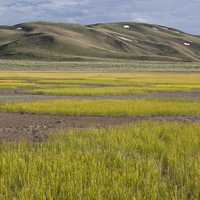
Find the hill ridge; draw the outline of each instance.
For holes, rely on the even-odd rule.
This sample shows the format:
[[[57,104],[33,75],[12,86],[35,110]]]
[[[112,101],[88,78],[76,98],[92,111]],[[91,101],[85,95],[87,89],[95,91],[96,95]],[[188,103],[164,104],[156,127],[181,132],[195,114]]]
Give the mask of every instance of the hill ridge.
[[[13,26],[0,26],[0,59],[20,59],[43,60],[48,60],[65,61],[79,58],[87,60],[88,58],[107,59],[105,58],[136,60],[183,61],[200,61],[200,37],[195,35],[189,34],[174,28],[153,24],[130,22],[102,23],[85,25],[68,23],[41,22],[34,22],[18,24]]]

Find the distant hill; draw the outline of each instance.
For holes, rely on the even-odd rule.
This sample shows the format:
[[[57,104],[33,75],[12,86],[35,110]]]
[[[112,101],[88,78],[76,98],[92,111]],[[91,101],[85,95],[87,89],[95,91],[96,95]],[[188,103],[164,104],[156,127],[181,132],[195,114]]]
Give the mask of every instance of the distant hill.
[[[126,22],[116,23],[87,25],[54,23],[40,22],[35,22],[33,23],[26,23],[13,26],[0,26],[0,58],[13,59],[49,60],[62,61],[76,61],[98,59],[115,58],[137,60],[182,61],[200,61],[200,37],[185,33],[181,31],[163,26],[150,24]]]

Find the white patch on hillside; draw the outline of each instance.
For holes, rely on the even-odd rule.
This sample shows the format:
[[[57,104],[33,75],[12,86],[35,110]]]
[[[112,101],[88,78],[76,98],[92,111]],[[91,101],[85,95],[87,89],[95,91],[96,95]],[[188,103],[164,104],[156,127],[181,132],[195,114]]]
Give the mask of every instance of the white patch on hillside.
[[[130,29],[130,26],[128,25],[124,25],[123,28],[128,29]]]
[[[169,28],[162,26],[159,27],[162,28],[164,30],[169,30]]]
[[[20,27],[17,27],[16,30],[22,30],[24,28]]]
[[[124,37],[119,36],[118,38],[124,40],[125,41],[132,42],[132,40]]]
[[[187,46],[191,46],[191,43],[188,42],[184,42],[184,45]]]
[[[160,30],[159,29],[155,27],[151,28],[156,31]]]

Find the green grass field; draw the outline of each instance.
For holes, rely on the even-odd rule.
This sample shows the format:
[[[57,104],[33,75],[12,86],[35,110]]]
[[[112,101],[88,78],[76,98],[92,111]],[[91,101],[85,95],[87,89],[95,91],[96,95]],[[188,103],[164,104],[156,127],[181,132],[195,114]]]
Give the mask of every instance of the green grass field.
[[[146,122],[126,127],[109,129],[103,129],[83,131],[75,130],[68,134],[64,134],[53,136],[46,143],[36,144],[25,143],[15,144],[1,144],[0,151],[0,198],[5,200],[14,199],[35,199],[39,200],[46,199],[83,199],[87,200],[91,199],[125,200],[135,199],[139,200],[150,199],[154,200],[161,199],[165,200],[172,199],[182,200],[193,199],[199,199],[200,191],[200,172],[199,168],[200,164],[200,126],[196,124],[192,124],[157,122]]]
[[[78,129],[65,130],[50,135],[48,139],[42,142],[31,142],[26,140],[18,142],[1,142],[0,149],[0,199],[41,200],[47,199],[72,200],[78,199],[83,200],[145,200],[170,200],[198,200],[200,196],[200,124],[196,122],[179,122],[155,121],[151,120],[122,125],[121,127]],[[21,113],[47,114],[65,116],[94,116],[111,117],[148,116],[150,120],[152,116],[171,116],[200,117],[200,100],[191,98],[185,100],[183,97],[175,98],[128,99],[128,96],[143,95],[154,93],[174,93],[178,92],[189,93],[200,91],[200,74],[192,72],[126,72],[122,73],[100,72],[36,72],[5,71],[0,73],[0,96],[2,91],[5,96],[14,90],[22,92],[22,96],[26,94],[31,95],[39,94],[46,96],[50,95],[57,96],[81,96],[81,99],[60,99],[38,100],[29,102],[0,102],[0,112]],[[87,99],[88,96],[99,96],[103,99]],[[103,98],[108,95],[107,99]]]
[[[157,61],[139,61],[135,60],[133,61],[129,60],[111,59],[100,59],[92,61],[77,61],[69,62],[71,61],[63,62],[52,62],[42,61],[20,60],[14,60],[0,59],[0,69],[3,71],[19,71],[23,72],[24,71],[28,72],[33,71],[45,71],[47,72],[51,71],[80,72],[108,72],[112,73],[125,72],[138,72],[136,71],[146,72],[200,72],[200,67],[199,62],[167,62],[161,61],[163,62]]]

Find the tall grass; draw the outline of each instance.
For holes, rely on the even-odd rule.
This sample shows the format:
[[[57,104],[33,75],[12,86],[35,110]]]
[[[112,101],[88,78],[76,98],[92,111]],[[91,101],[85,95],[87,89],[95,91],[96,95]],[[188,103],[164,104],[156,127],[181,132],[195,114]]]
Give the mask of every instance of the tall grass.
[[[78,116],[84,115],[89,116],[158,116],[158,115],[162,116],[191,115],[196,116],[200,116],[200,102],[196,101],[166,100],[49,100],[41,101],[24,103],[0,104],[0,111],[15,112],[43,113],[56,114]]]
[[[73,199],[98,200],[106,199],[109,200],[128,200],[133,199],[142,200],[146,199],[159,200],[180,199],[184,200],[188,199],[200,199],[200,126],[196,124],[146,122],[119,128],[81,131],[75,130],[68,134],[53,135],[46,143],[33,144],[24,142],[19,144],[6,143],[0,145],[0,199],[35,199],[39,200],[46,199],[75,200]]]

